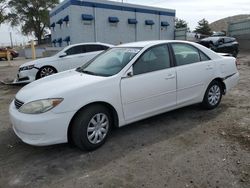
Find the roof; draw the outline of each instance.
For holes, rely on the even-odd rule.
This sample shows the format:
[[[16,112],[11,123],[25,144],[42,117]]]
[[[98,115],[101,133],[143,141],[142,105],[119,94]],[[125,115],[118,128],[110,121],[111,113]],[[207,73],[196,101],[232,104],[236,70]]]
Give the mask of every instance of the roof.
[[[50,11],[50,16],[54,16],[68,7],[72,5],[80,6],[91,7],[101,8],[115,10],[123,11],[138,12],[152,14],[164,15],[171,16],[175,17],[175,11],[174,9],[170,9],[154,7],[138,5],[134,4],[117,2],[104,0],[88,0],[84,1],[80,0],[65,0]]]
[[[89,42],[85,43],[78,43],[67,46],[67,47],[71,47],[81,45],[104,45],[109,47],[113,47],[113,45],[105,43],[97,42]]]
[[[137,47],[142,48],[150,46],[154,46],[155,45],[167,43],[174,42],[190,43],[192,43],[192,42],[177,40],[154,40],[150,41],[143,41],[128,43],[119,45],[116,47]]]

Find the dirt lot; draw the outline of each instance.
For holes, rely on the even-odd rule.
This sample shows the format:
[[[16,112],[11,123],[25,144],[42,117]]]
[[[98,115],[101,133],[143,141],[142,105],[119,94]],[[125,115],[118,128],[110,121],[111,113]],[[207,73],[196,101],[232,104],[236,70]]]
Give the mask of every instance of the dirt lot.
[[[113,131],[110,137],[104,146],[94,152],[83,152],[67,144],[44,147],[35,147],[24,144],[16,137],[11,129],[8,114],[8,107],[15,94],[22,86],[7,86],[0,83],[0,187],[94,187],[116,188],[121,187],[136,187],[203,188],[211,187],[216,188],[250,188],[250,55],[241,54],[239,60],[241,64],[239,68],[241,76],[239,85],[224,97],[221,104],[217,109],[210,111],[201,110],[199,105],[184,108],[160,115]],[[17,66],[4,66],[4,62],[0,62],[0,80],[16,75]]]

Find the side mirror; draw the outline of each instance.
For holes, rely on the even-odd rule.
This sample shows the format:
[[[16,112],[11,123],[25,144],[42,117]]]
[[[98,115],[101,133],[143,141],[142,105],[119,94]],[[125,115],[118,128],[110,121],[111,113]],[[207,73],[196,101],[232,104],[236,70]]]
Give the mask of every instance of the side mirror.
[[[131,66],[125,73],[123,77],[121,78],[129,78],[133,76],[133,67]]]
[[[60,57],[58,58],[62,58],[67,56],[68,55],[64,52],[58,56]]]

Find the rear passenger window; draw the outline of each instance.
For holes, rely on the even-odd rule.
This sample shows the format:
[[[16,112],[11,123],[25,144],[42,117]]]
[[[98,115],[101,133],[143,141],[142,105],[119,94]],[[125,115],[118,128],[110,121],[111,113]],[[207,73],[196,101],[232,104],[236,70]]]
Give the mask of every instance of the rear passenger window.
[[[78,45],[80,46],[75,46],[65,51],[67,55],[73,55],[83,53],[85,53],[85,49],[83,45]]]
[[[100,45],[86,45],[85,49],[86,47],[86,52],[91,52],[100,51],[104,50],[104,46]]]
[[[109,47],[107,46],[102,46],[101,44],[102,49],[105,50],[109,49]]]
[[[175,58],[177,65],[178,66],[185,65],[193,63],[200,62],[200,55],[198,49],[188,44],[172,44],[172,47],[174,52]]]
[[[164,45],[160,46],[154,47],[145,52],[137,61],[133,66],[133,74],[136,75],[155,71],[165,69],[170,67],[170,61],[168,49],[166,45]]]

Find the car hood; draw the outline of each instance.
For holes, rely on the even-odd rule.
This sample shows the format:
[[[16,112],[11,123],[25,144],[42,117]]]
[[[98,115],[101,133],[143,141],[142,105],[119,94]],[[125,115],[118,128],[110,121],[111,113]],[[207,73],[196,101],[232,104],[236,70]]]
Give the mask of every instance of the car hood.
[[[16,94],[16,98],[21,101],[26,103],[32,101],[41,99],[52,98],[64,98],[66,94],[67,94],[78,88],[84,87],[101,81],[107,79],[107,77],[103,77],[91,75],[86,74],[78,72],[74,70],[68,70],[70,71],[66,71],[53,75],[40,79],[29,84],[24,87]]]
[[[43,58],[42,58],[31,61],[28,62],[21,65],[20,68],[23,67],[31,65],[36,65],[34,66],[39,67],[45,63],[49,63],[48,62],[58,59],[54,56],[49,57]]]

